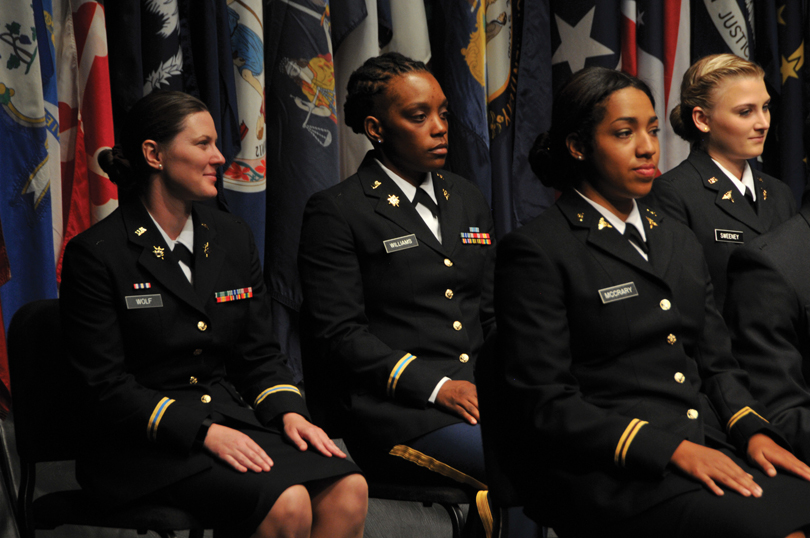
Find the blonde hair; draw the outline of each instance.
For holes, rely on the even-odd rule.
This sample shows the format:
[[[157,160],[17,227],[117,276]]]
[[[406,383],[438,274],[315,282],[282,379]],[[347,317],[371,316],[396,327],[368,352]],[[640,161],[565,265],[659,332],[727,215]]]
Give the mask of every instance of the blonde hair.
[[[764,79],[765,73],[759,65],[732,54],[725,53],[706,56],[695,62],[685,73],[682,81],[680,95],[680,103],[672,111],[670,115],[670,122],[676,134],[694,146],[700,143],[704,135],[697,127],[692,118],[692,113],[695,107],[700,107],[705,110],[710,110],[713,106],[713,92],[722,84],[729,79],[735,77],[751,77]]]

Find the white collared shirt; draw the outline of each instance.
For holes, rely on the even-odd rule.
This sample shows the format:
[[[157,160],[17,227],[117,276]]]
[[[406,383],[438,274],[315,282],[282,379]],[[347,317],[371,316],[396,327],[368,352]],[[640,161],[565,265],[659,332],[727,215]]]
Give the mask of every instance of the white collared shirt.
[[[194,250],[194,233],[193,224],[191,216],[188,217],[184,226],[176,240],[172,240],[158,223],[153,216],[149,213],[150,216],[163,237],[168,247],[173,251],[178,242],[186,246],[193,256]],[[190,268],[183,261],[178,261],[181,269],[190,283],[193,284],[193,276]]]
[[[581,197],[598,211],[617,231],[623,235],[628,224],[636,227],[639,232],[641,237],[645,242],[647,241],[646,234],[637,204],[633,199],[633,207],[626,221],[623,221],[617,216],[606,208],[595,202],[587,197],[579,191],[574,189]],[[642,256],[645,260],[649,261],[648,255],[638,246],[634,242],[630,241],[630,243]]]
[[[746,188],[751,191],[754,200],[756,200],[756,193],[752,170],[749,163],[746,160],[745,164],[742,179],[737,178],[734,174],[725,168],[724,166],[714,159],[712,159],[713,161],[720,169],[731,181],[744,196]]]
[[[382,164],[376,157],[375,160],[385,173],[396,183],[410,203],[415,198],[417,188],[423,189],[438,206],[438,202],[435,196],[433,184],[432,173],[428,172],[425,179],[419,187],[414,186],[406,180],[402,178]],[[442,243],[440,224],[438,216],[434,216],[429,209],[422,204],[417,204],[415,208],[427,226],[439,242]]]

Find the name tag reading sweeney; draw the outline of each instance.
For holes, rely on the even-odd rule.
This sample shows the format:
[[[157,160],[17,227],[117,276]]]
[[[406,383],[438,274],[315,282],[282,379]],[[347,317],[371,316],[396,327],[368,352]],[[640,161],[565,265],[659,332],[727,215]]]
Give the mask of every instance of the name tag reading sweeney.
[[[415,234],[410,234],[410,235],[384,240],[384,246],[387,253],[392,253],[403,250],[416,247],[419,245]]]
[[[627,282],[629,283],[620,284],[612,287],[599,290],[598,291],[603,304],[606,304],[629,298],[639,296],[638,292],[634,282]]]
[[[162,298],[160,294],[153,294],[149,295],[145,295],[127,296],[125,297],[127,309],[132,309],[155,308],[163,307]]]
[[[715,238],[716,242],[744,243],[742,231],[727,230],[719,229],[715,229]]]

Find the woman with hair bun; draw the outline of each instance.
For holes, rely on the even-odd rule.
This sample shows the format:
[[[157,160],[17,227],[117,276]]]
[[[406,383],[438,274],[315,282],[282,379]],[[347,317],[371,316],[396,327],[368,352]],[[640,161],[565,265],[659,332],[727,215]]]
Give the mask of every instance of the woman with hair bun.
[[[138,101],[128,114],[121,147],[101,155],[102,167],[121,188],[121,206],[108,217],[70,241],[64,255],[60,303],[64,332],[69,342],[72,362],[86,384],[83,399],[88,419],[88,440],[76,466],[79,483],[103,504],[123,505],[137,499],[184,508],[207,526],[233,537],[278,537],[297,536],[361,538],[367,505],[367,485],[357,469],[321,429],[308,422],[308,412],[271,328],[270,303],[253,238],[247,225],[235,216],[196,203],[216,197],[216,169],[224,163],[212,118],[202,101],[180,92],[154,92]]]
[[[673,109],[670,120],[676,133],[691,144],[691,153],[685,161],[656,180],[647,203],[691,227],[703,246],[713,283],[718,307],[722,312],[725,300],[727,280],[726,273],[730,254],[736,248],[788,219],[796,212],[795,200],[789,188],[779,180],[751,168],[748,162],[762,153],[770,124],[770,98],[764,82],[764,72],[758,65],[731,54],[718,54],[702,58],[687,70],[682,81],[680,104]]]
[[[565,536],[694,538],[727,536],[761,538],[803,537],[810,523],[807,501],[810,491],[810,468],[791,455],[781,434],[767,422],[768,412],[749,395],[746,375],[733,358],[727,330],[711,296],[711,285],[700,245],[686,226],[636,201],[649,193],[659,157],[658,123],[650,90],[643,82],[622,72],[590,67],[573,75],[554,99],[551,131],[539,139],[531,155],[532,166],[545,185],[563,190],[557,202],[536,220],[504,237],[499,243],[495,275],[498,388],[484,400],[500,402],[502,429],[513,434],[503,443],[512,450],[508,472],[524,491],[527,512]]]

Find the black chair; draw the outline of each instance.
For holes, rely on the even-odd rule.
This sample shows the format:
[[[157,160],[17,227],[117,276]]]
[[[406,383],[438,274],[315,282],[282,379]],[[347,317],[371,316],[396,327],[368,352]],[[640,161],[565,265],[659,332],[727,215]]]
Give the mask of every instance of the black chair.
[[[128,529],[136,529],[141,535],[151,530],[164,537],[173,536],[175,530],[190,530],[189,538],[203,538],[204,526],[186,511],[151,503],[136,503],[116,509],[101,507],[85,492],[79,489],[47,493],[33,500],[36,477],[36,464],[46,462],[68,462],[76,458],[79,433],[82,429],[74,404],[77,400],[79,377],[69,365],[61,330],[58,299],[31,302],[25,305],[14,315],[8,331],[8,352],[13,399],[16,442],[21,464],[21,479],[15,513],[22,538],[33,538],[37,529],[51,530],[62,525],[74,525]]]
[[[299,326],[301,337],[302,366],[307,405],[314,423],[323,429],[331,438],[342,438],[346,427],[340,414],[336,413],[338,396],[334,389],[334,372],[324,359],[325,354],[314,344],[314,340],[308,331],[310,324],[306,309],[302,306]],[[426,508],[436,504],[444,508],[450,518],[454,538],[460,538],[465,519],[459,504],[470,504],[470,514],[475,510],[475,502],[477,491],[467,486],[447,486],[412,484],[402,483],[367,474],[366,478],[369,490],[369,498],[422,503]]]

